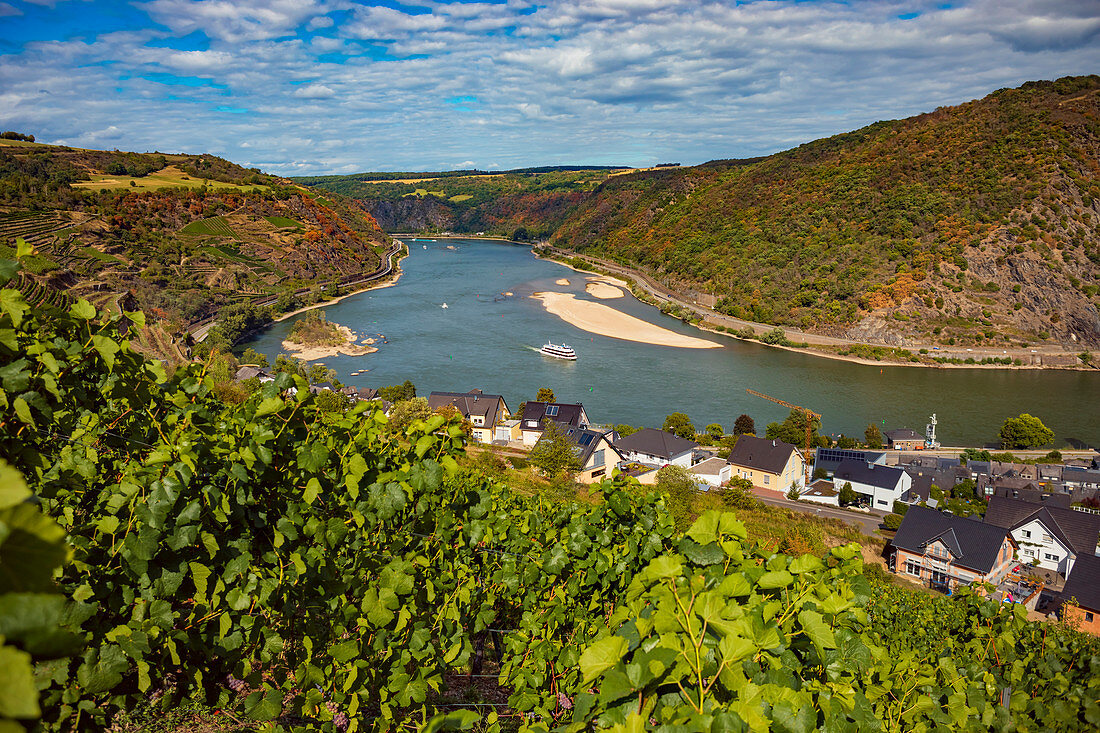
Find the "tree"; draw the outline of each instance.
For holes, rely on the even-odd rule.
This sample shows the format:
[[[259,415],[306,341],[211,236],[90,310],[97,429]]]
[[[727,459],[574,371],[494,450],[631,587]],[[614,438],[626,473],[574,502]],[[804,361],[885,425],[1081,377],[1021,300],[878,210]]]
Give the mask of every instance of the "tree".
[[[883,446],[883,437],[879,427],[874,423],[870,423],[865,431],[865,439],[867,447],[873,449],[881,449]]]
[[[239,360],[241,364],[253,365],[265,368],[269,366],[268,358],[251,347],[247,347],[243,352]]]
[[[391,431],[402,432],[416,421],[427,419],[433,414],[426,399],[415,397],[411,399],[398,401],[391,410],[389,417],[389,424]]]
[[[343,413],[350,405],[350,399],[343,393],[325,389],[315,396],[315,402],[320,410],[327,413]]]
[[[855,439],[842,434],[837,441],[837,447],[841,449],[853,449],[857,447],[857,443]]]
[[[754,435],[756,434],[756,430],[754,421],[752,417],[746,414],[741,414],[736,420],[734,424],[733,433],[736,435],[741,435],[745,434]]]
[[[626,437],[639,431],[640,428],[626,424],[614,424],[614,430],[622,437]]]
[[[410,380],[405,380],[403,384],[383,387],[378,389],[378,395],[383,399],[395,403],[406,400],[410,400],[416,397],[416,388]]]
[[[799,499],[801,495],[797,482],[792,481],[788,491],[785,497],[790,500],[795,501]]]
[[[556,401],[554,391],[549,388],[543,387],[538,390],[535,400],[536,402],[553,403]]]
[[[548,421],[539,440],[529,453],[528,458],[531,464],[539,468],[547,475],[568,474],[574,473],[581,468],[576,452],[576,445],[555,422]]]
[[[673,433],[679,437],[690,440],[694,440],[696,433],[695,429],[688,416],[682,412],[674,412],[666,417],[662,429],[667,432]]]
[[[855,503],[859,500],[858,494],[854,490],[850,482],[845,482],[839,493],[839,500],[842,505],[847,505]]]
[[[753,509],[759,506],[760,502],[752,493],[752,481],[739,476],[733,476],[726,486],[721,489],[720,496],[724,505],[732,509]]]
[[[715,443],[721,440],[724,435],[724,429],[722,425],[717,423],[710,423],[705,428],[705,433],[708,439]]]
[[[658,470],[656,484],[657,489],[665,496],[669,509],[678,530],[686,529],[690,525],[692,518],[692,508],[696,484],[696,479],[685,467],[674,465],[666,465]]]
[[[1000,430],[999,435],[1002,447],[1006,449],[1019,448],[1030,448],[1044,446],[1052,443],[1055,437],[1054,433],[1043,424],[1040,419],[1024,412],[1016,418],[1010,418],[1005,421]]]
[[[805,432],[807,417],[810,417],[811,437],[811,445],[817,445],[819,439],[820,419],[797,409],[792,409],[783,423],[769,423],[766,429],[765,437],[770,440],[781,440],[790,444],[801,447],[805,445]]]
[[[953,498],[968,500],[973,500],[976,496],[976,487],[973,479],[967,479],[954,485],[951,490],[951,494]]]

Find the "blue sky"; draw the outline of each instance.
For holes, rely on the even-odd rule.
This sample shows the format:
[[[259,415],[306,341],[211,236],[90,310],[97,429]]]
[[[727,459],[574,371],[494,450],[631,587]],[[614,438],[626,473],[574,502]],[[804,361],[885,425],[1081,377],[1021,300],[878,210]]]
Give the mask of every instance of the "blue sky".
[[[998,88],[1072,74],[1100,73],[1100,0],[976,0],[972,2],[628,0],[457,2],[426,0],[374,3],[339,0],[0,0],[0,127],[33,133],[42,141],[111,149],[210,152],[278,174],[345,173],[368,170],[488,169],[571,163],[640,165],[762,155],[827,135],[976,98]]]

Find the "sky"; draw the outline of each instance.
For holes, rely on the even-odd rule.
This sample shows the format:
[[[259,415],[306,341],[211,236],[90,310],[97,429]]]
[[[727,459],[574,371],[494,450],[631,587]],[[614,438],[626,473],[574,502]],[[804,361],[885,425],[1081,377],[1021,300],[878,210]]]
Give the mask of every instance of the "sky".
[[[1100,0],[974,0],[965,2],[766,0],[550,0],[358,2],[343,0],[0,0],[0,127],[34,134],[39,141],[102,149],[210,153],[281,175],[407,170],[502,169],[535,165],[584,164],[645,166],[663,162],[693,163],[767,154],[885,119],[894,119],[964,102],[1031,80],[1100,72]]]

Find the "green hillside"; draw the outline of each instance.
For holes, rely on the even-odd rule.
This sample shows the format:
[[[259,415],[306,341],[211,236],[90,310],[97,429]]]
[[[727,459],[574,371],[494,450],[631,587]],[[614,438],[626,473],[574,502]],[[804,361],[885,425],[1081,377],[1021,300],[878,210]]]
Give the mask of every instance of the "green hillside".
[[[768,323],[788,324],[862,337],[877,335],[876,331],[977,344],[1076,338],[1091,344],[1100,344],[1100,317],[1097,313],[1100,255],[1100,78],[1094,76],[1023,85],[1020,89],[998,91],[981,100],[816,141],[748,165],[723,160],[695,168],[639,174],[610,180],[554,234],[553,242],[567,248],[601,254],[644,268],[717,296],[719,311]]]

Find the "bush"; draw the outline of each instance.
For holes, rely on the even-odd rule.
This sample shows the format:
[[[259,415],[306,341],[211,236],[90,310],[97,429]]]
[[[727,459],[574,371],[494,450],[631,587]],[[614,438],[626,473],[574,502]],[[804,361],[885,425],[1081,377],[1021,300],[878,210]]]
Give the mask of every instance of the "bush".
[[[896,531],[900,528],[903,520],[903,515],[892,513],[886,515],[883,519],[883,525],[887,530]]]

